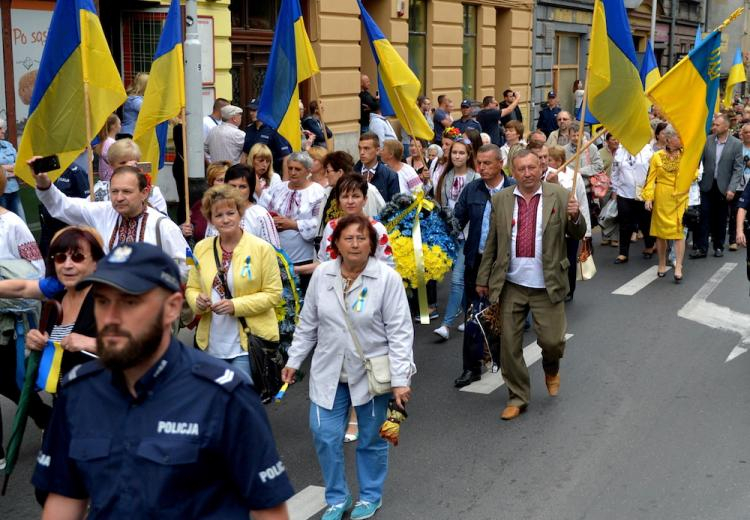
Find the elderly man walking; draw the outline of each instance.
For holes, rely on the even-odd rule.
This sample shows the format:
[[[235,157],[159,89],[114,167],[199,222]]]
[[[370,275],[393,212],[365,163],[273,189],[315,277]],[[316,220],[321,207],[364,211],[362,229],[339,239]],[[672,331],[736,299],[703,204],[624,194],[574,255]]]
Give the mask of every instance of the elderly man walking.
[[[531,151],[522,150],[512,158],[512,173],[517,183],[516,187],[504,189],[493,197],[489,231],[476,282],[478,295],[500,303],[502,319],[501,323],[503,339],[500,350],[502,375],[509,392],[509,400],[501,415],[502,420],[512,420],[525,410],[530,400],[530,382],[522,347],[525,317],[531,311],[538,344],[542,350],[542,361],[548,393],[552,396],[557,395],[560,383],[559,362],[565,347],[566,322],[564,300],[569,291],[566,234],[580,241],[585,235],[586,223],[579,210],[579,202],[560,186],[543,182],[539,159]]]

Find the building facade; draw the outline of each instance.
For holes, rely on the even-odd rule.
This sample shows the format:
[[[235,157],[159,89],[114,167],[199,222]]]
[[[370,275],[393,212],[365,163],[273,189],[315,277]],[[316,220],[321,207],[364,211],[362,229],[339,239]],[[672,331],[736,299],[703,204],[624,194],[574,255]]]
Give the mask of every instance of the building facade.
[[[459,0],[364,0],[363,4],[383,32],[419,78],[423,93],[435,101],[438,95],[445,94],[453,100],[457,114],[461,99],[481,100],[486,95],[500,96],[507,87],[519,91],[524,101],[522,108],[528,121],[531,86],[531,28],[533,5],[531,0],[478,0],[464,3]],[[320,74],[300,87],[303,101],[320,97],[325,105],[324,119],[335,133],[336,148],[355,151],[359,133],[360,93],[360,73],[368,74],[376,85],[376,68],[355,0],[300,0],[307,30],[319,63]],[[232,12],[231,40],[233,61],[231,93],[217,90],[218,95],[231,96],[234,102],[243,104],[260,94],[269,55],[276,15],[280,1],[256,2],[232,0],[229,7]]]

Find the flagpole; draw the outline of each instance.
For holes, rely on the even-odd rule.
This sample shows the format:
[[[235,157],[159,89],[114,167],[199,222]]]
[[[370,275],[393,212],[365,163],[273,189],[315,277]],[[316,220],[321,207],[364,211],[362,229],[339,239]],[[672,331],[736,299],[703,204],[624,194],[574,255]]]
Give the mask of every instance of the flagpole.
[[[317,101],[320,120],[325,141],[326,148],[329,152],[332,151],[332,146],[329,140],[328,134],[328,130],[324,120],[323,114],[323,110],[315,78],[315,75],[309,79],[312,85],[313,94],[313,98]],[[316,74],[319,78],[320,73]]]
[[[182,140],[182,146],[183,168],[184,198],[186,219],[186,223],[190,222],[189,171],[188,168],[188,155],[185,151],[187,146],[187,123],[185,106],[182,106],[180,111]],[[177,149],[175,153],[181,153]]]
[[[607,130],[603,128],[590,138],[590,140],[583,144],[580,149],[577,149],[577,152],[565,161],[561,166],[557,168],[557,172],[563,171],[564,169],[581,155],[583,150],[585,150],[604,134]]]
[[[650,37],[652,50],[654,48],[655,42],[655,32],[656,22],[657,4],[657,0],[652,0],[651,13]]]
[[[83,81],[84,105],[87,144],[86,147],[88,159],[88,175],[90,194],[90,200],[95,201],[94,184],[93,161],[93,150],[91,146],[92,135],[91,131],[90,110],[89,89],[89,85],[87,81]]]

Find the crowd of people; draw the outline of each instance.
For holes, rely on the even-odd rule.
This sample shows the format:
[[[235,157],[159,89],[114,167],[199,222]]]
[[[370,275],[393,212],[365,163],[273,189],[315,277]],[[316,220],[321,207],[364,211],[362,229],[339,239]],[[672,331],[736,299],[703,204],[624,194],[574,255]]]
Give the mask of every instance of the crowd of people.
[[[462,100],[457,120],[450,97],[418,98],[417,105],[435,134],[431,142],[396,133],[363,74],[357,158],[335,147],[335,135],[324,123],[322,102],[299,105],[303,151],[294,151],[282,136],[258,119],[256,98],[242,108],[218,98],[203,122],[207,187],[174,222],[164,198],[140,163],[140,151],[131,136],[148,76],[137,75],[120,117],[111,115],[101,133],[95,202],[89,199],[86,165],[74,164],[54,181],[44,172],[34,176],[43,232],[38,243],[26,224],[13,171],[15,149],[0,133],[0,194],[0,260],[8,266],[0,283],[0,300],[58,301],[63,319],[44,330],[29,326],[24,333],[27,351],[43,351],[52,341],[63,351],[59,385],[52,409],[36,392],[31,397],[29,414],[46,435],[33,481],[46,512],[70,511],[95,518],[156,509],[189,516],[223,516],[250,511],[259,519],[287,518],[284,503],[292,492],[257,392],[268,376],[262,353],[283,352],[282,382],[293,385],[309,355],[310,429],[326,489],[326,520],[371,518],[381,506],[388,469],[388,442],[378,434],[391,409],[403,410],[412,395],[414,323],[422,320],[416,294],[401,277],[391,231],[379,216],[400,195],[416,201],[425,196],[456,225],[455,258],[451,259],[448,298],[441,307],[435,279],[426,282],[427,316],[436,321],[435,339],[442,341],[463,330],[473,310],[499,302],[502,344],[489,346],[509,391],[501,419],[514,420],[529,406],[529,374],[521,354],[523,331],[533,325],[542,354],[542,366],[549,395],[559,394],[566,327],[565,304],[574,298],[580,250],[593,247],[593,232],[601,230],[600,246],[618,247],[617,264],[629,262],[633,242],[644,239],[643,258],[658,256],[658,277],[664,277],[670,262],[676,284],[683,280],[687,238],[692,233],[691,259],[723,255],[729,226],[728,250],[747,245],[747,214],[750,192],[750,110],[718,113],[689,193],[674,194],[682,150],[681,138],[653,107],[654,140],[633,156],[608,131],[596,136],[558,103],[551,90],[534,129],[527,133],[516,92],[505,90],[502,99]],[[14,339],[25,313],[0,313],[1,393],[18,402],[14,371],[20,355]],[[482,378],[486,357],[475,337],[465,334],[458,389]],[[355,441],[359,498],[355,501],[346,480],[343,443]],[[102,476],[115,465],[134,475],[146,472],[130,491]],[[194,330],[194,348],[184,348],[172,334],[184,326]],[[385,358],[385,392],[371,381]],[[201,386],[199,398],[183,391],[185,385]],[[90,427],[105,418],[110,419],[94,437]],[[131,453],[146,459],[142,467],[129,460]],[[157,438],[144,424],[157,423]]]

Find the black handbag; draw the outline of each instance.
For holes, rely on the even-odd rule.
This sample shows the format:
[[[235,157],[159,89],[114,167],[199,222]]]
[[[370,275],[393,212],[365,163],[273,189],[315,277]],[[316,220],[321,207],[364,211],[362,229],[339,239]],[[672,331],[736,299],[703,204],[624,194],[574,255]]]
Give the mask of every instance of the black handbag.
[[[688,206],[683,216],[683,226],[691,230],[696,230],[700,222],[700,207],[697,205],[693,206]]]
[[[251,372],[254,386],[264,404],[271,402],[282,386],[281,370],[285,366],[286,360],[284,354],[280,351],[278,342],[271,341],[252,334],[244,317],[238,316],[238,319],[247,338],[248,354],[250,358]],[[224,289],[226,298],[231,299],[232,295],[228,285],[225,272],[218,255],[218,237],[215,236],[213,246],[214,257],[218,275]]]

